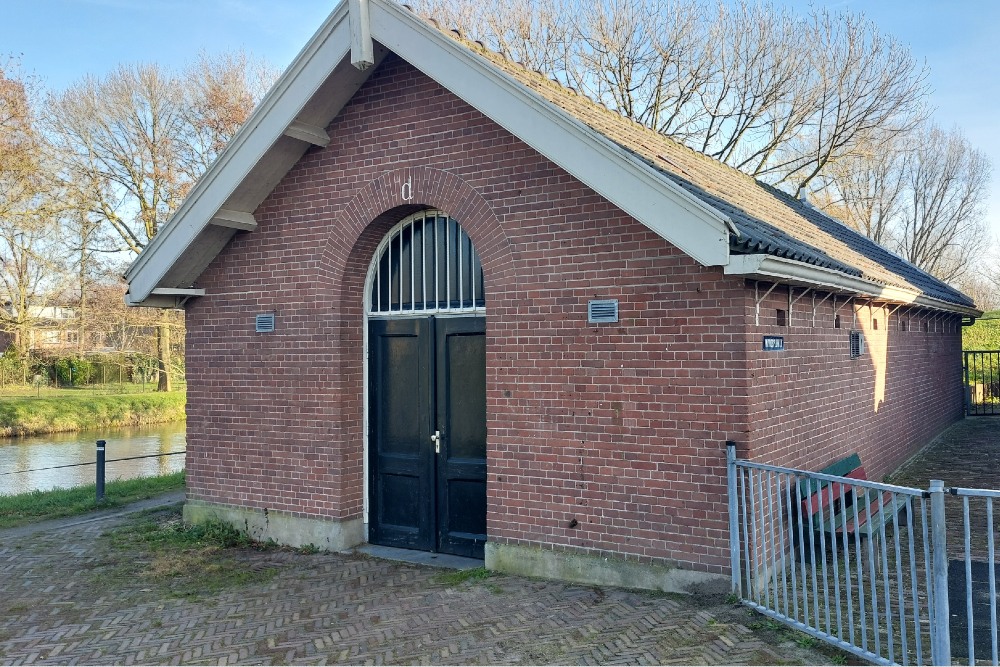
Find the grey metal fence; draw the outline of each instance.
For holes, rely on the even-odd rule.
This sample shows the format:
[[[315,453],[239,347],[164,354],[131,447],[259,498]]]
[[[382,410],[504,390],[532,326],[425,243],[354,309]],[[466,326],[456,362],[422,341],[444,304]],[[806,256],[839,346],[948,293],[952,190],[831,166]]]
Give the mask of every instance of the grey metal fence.
[[[997,664],[997,608],[993,498],[1000,498],[1000,492],[968,489],[948,489],[938,480],[925,490],[738,460],[734,446],[729,447],[729,499],[733,588],[745,605],[875,664],[950,664],[953,657],[969,664]]]

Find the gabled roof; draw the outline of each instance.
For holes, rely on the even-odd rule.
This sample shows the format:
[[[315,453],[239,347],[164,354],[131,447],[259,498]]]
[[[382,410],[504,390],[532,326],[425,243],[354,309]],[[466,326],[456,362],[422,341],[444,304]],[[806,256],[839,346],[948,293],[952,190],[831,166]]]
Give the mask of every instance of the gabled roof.
[[[126,273],[130,305],[169,305],[204,292],[191,286],[237,230],[254,230],[253,211],[309,147],[330,141],[323,129],[332,121],[389,51],[395,53],[705,266],[725,266],[726,273],[870,296],[977,316],[979,312],[967,297],[806,204],[619,115],[451,31],[443,31],[389,0],[351,0],[352,17],[346,0],[335,9],[172,218]],[[361,72],[351,65],[351,46],[369,31],[374,44],[371,58],[375,66]]]

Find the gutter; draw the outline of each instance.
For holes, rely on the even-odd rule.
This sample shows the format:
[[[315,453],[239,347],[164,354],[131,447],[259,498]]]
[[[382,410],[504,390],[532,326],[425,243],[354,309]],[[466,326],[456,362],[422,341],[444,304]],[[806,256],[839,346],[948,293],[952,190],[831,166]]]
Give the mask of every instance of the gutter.
[[[833,292],[845,292],[874,298],[894,303],[910,304],[930,309],[959,314],[974,320],[982,315],[982,310],[927,296],[915,289],[882,284],[878,282],[845,274],[841,272],[767,254],[751,254],[747,255],[731,255],[729,264],[724,267],[724,274],[822,289]]]

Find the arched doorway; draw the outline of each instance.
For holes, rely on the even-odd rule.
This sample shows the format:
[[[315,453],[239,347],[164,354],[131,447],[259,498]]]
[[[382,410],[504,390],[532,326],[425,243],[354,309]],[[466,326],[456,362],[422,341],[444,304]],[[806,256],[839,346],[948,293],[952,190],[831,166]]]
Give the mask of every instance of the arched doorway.
[[[427,210],[405,218],[387,233],[376,251],[368,273],[365,292],[368,341],[368,461],[369,541],[378,544],[483,558],[486,535],[486,403],[485,380],[485,298],[482,266],[473,244],[459,223],[441,211]]]

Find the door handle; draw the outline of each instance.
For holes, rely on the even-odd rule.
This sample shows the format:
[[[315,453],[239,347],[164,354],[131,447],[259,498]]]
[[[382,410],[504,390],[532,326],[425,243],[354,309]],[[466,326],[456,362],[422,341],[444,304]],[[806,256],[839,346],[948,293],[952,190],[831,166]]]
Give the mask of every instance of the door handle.
[[[431,441],[435,444],[435,453],[440,453],[440,444],[441,438],[439,430],[436,430],[434,434],[430,436]]]

